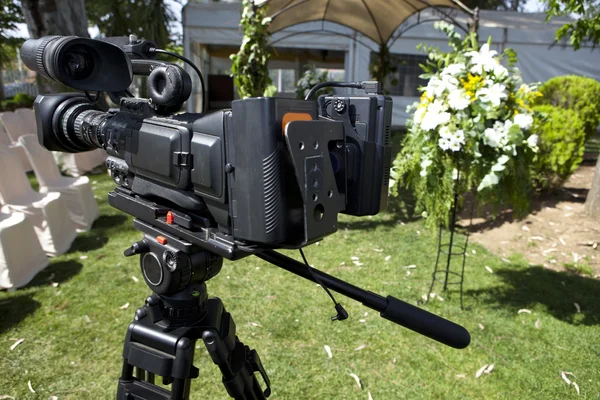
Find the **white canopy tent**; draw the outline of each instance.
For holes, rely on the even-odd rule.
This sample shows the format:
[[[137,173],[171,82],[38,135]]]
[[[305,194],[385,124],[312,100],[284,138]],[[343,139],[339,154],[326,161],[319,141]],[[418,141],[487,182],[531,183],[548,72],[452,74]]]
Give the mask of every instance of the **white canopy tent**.
[[[567,19],[556,18],[545,24],[545,15],[541,13],[526,13],[491,11],[480,11],[479,34],[482,41],[491,35],[493,39],[493,48],[499,51],[509,47],[517,51],[519,67],[526,82],[542,82],[555,76],[571,74],[584,75],[600,80],[600,51],[586,46],[575,52],[571,47],[553,43],[556,31]],[[208,3],[189,3],[183,10],[184,44],[185,55],[197,63],[205,73],[211,73],[217,65],[224,72],[231,64],[225,54],[214,56],[214,49],[222,47],[233,51],[240,45],[242,38],[239,28],[240,3],[212,2]],[[274,34],[272,39],[275,49],[305,49],[343,52],[345,79],[349,81],[368,80],[371,53],[379,48],[376,43],[346,27],[334,23],[310,22],[287,28]],[[434,9],[428,9],[408,19],[397,31],[403,33],[390,46],[390,51],[402,60],[407,60],[414,67],[424,55],[415,48],[421,43],[447,48],[445,37],[433,28],[433,20],[442,17]],[[392,93],[394,103],[393,126],[404,126],[407,117],[406,106],[417,100],[416,82],[409,82],[400,92]],[[464,26],[471,17],[456,10],[451,10],[453,17]],[[188,104],[188,111],[198,110],[199,93],[195,92]],[[415,79],[419,72],[412,68],[410,78],[405,67],[401,79]],[[276,60],[270,64],[270,68],[280,68]],[[295,68],[300,72],[302,65],[296,63]]]

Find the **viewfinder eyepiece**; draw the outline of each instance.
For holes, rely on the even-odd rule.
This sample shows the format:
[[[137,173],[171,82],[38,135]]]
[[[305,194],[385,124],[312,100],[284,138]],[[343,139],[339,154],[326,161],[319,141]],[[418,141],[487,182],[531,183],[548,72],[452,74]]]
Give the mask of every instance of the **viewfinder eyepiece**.
[[[115,92],[127,89],[130,85],[133,78],[131,62],[127,56],[119,47],[105,41],[69,36],[49,36],[25,41],[21,49],[21,58],[28,67],[46,77],[78,90]]]

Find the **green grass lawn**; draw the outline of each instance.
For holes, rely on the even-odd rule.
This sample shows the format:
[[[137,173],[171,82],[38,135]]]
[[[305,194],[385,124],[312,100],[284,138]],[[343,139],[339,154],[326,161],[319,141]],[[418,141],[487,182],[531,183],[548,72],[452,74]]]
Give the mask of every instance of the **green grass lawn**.
[[[451,349],[380,318],[377,313],[338,294],[337,298],[351,314],[349,320],[331,323],[332,303],[321,287],[252,257],[234,263],[226,262],[220,275],[208,282],[209,294],[220,297],[234,317],[240,339],[258,351],[272,382],[274,399],[368,399],[369,391],[373,399],[537,399],[600,398],[600,281],[529,265],[516,255],[509,260],[500,259],[472,244],[467,260],[464,304],[471,310],[460,311],[458,291],[439,293],[444,301],[435,298],[424,308],[464,325],[472,334],[472,344],[465,350]],[[107,206],[106,193],[114,186],[106,175],[91,176],[102,214],[91,232],[80,234],[69,253],[59,257],[27,287],[13,292],[0,291],[0,395],[23,399],[114,399],[121,366],[122,341],[134,313],[150,292],[144,284],[137,259],[123,257],[121,252],[142,235],[132,228],[131,218]],[[341,217],[340,232],[305,250],[309,261],[316,267],[366,289],[416,303],[427,290],[435,258],[435,234],[425,229],[421,222],[402,222],[391,213],[369,218]],[[198,343],[195,364],[200,370],[200,378],[193,383],[192,399],[227,399],[217,368],[210,360],[202,344]],[[568,377],[579,385],[581,396],[561,378],[561,371],[573,373]],[[484,365],[495,363],[494,371],[475,379],[475,373]],[[363,389],[358,388],[350,372],[361,378]],[[350,257],[357,256],[364,265],[355,267]],[[21,337],[25,341],[11,351],[10,346]],[[323,345],[331,346],[333,357],[329,359]],[[27,389],[29,380],[36,394]]]

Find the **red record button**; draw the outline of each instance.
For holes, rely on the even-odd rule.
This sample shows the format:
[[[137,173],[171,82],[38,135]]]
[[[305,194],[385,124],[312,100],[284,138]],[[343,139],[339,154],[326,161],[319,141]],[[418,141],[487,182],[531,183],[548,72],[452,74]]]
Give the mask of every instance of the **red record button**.
[[[161,236],[157,236],[156,239],[158,243],[162,245],[166,245],[167,243],[167,239],[165,237]]]
[[[167,215],[166,216],[166,223],[169,224],[173,224],[174,220],[174,215],[170,212],[172,211],[168,211]]]

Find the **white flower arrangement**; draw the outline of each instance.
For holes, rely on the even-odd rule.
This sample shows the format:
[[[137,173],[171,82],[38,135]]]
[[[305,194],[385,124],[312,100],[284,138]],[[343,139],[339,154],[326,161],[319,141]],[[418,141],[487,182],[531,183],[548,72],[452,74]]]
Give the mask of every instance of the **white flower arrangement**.
[[[439,22],[435,27],[446,33],[454,50],[450,53],[442,53],[432,48],[426,48],[429,54],[425,77],[430,78],[419,102],[410,107],[414,112],[402,150],[394,163],[392,178],[413,185],[416,189],[417,199],[428,215],[438,222],[444,222],[454,201],[453,192],[458,189],[464,193],[476,188],[479,197],[498,200],[508,198],[512,202],[529,203],[524,198],[527,187],[517,188],[518,185],[528,186],[529,180],[529,165],[537,149],[538,136],[529,131],[533,124],[534,116],[530,106],[535,96],[539,95],[534,86],[523,84],[518,70],[511,65],[517,60],[513,52],[507,51],[501,55],[490,48],[491,40],[479,47],[474,34],[463,40],[450,24]],[[507,55],[509,59],[508,67],[501,64]],[[461,187],[455,188],[455,182]]]

